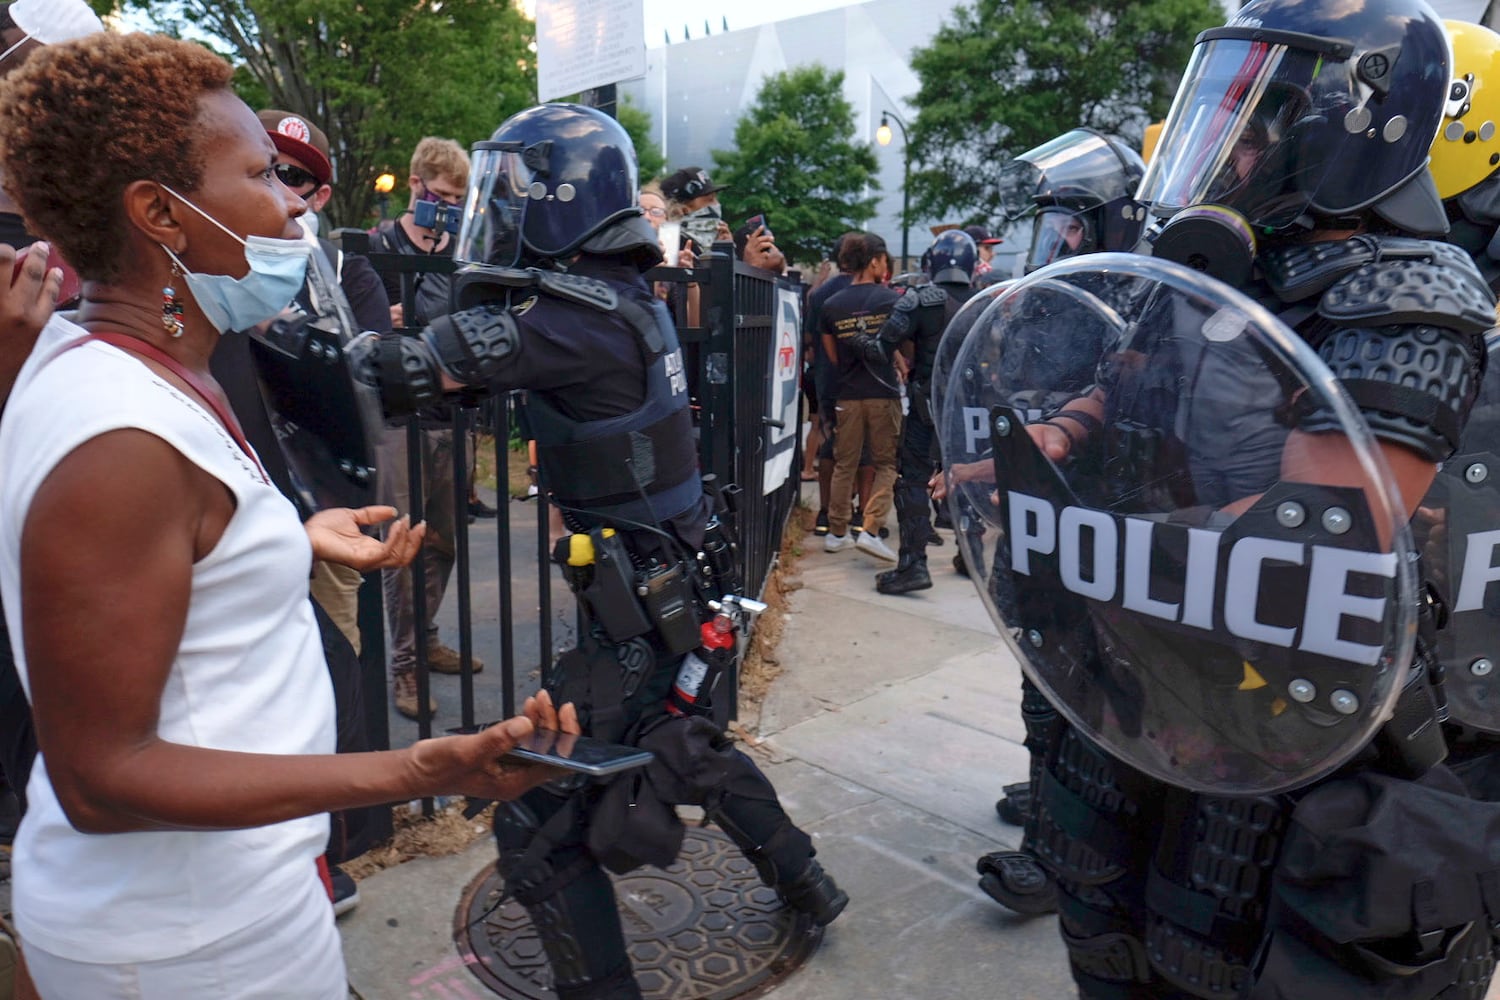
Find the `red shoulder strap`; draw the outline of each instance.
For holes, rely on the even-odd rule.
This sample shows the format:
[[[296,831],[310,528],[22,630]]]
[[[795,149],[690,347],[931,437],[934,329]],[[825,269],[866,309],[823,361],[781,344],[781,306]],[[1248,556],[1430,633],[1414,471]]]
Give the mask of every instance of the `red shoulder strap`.
[[[130,353],[156,361],[183,380],[200,398],[218,419],[236,443],[255,465],[265,483],[270,481],[263,467],[249,444],[237,419],[203,380],[165,352],[141,339],[120,333],[92,333],[77,342],[81,344],[90,340],[100,341]]]

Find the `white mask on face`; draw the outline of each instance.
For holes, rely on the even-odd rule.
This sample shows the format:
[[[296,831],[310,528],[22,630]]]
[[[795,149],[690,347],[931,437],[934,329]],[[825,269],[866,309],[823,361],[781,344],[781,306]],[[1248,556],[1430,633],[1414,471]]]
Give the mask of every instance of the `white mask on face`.
[[[243,277],[196,273],[186,268],[170,248],[162,247],[183,272],[187,288],[208,320],[221,334],[233,330],[243,331],[275,316],[290,304],[302,287],[308,263],[309,245],[303,241],[256,236],[241,238],[189,200],[163,184],[163,188],[242,245],[250,271]]]

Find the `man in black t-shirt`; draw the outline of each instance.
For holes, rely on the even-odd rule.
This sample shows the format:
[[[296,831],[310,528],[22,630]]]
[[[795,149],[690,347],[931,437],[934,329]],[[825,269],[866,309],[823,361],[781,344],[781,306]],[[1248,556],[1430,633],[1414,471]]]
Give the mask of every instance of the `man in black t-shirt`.
[[[886,561],[895,562],[898,556],[879,538],[879,531],[892,505],[892,490],[897,474],[897,451],[902,419],[900,380],[892,364],[871,365],[849,342],[862,333],[873,334],[887,321],[898,296],[883,284],[890,274],[890,257],[883,239],[871,233],[845,238],[838,264],[853,275],[849,287],[830,296],[822,306],[818,326],[825,354],[833,366],[833,391],[836,435],[826,551],[835,552],[853,546]],[[849,538],[853,487],[862,448],[868,443],[875,471],[869,496],[863,497],[863,531],[856,540]]]

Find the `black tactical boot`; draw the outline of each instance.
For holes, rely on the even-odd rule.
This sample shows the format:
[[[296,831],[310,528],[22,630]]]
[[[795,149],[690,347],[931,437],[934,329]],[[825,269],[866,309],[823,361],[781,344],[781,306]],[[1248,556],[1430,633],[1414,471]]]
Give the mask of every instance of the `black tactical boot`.
[[[1031,807],[1031,791],[1029,782],[1004,785],[1002,798],[996,802],[996,811],[1001,821],[1014,826],[1024,826]]]
[[[816,860],[810,860],[806,869],[796,878],[777,886],[778,893],[790,908],[809,914],[815,924],[819,926],[826,926],[839,916],[849,901],[847,893],[840,889]]]
[[[1044,915],[1057,911],[1057,890],[1054,880],[1033,855],[1024,851],[1001,851],[985,855],[978,860],[976,867],[980,876],[979,887],[990,897],[1013,911],[1025,915]]]
[[[876,589],[881,594],[900,594],[932,588],[932,582],[924,559],[918,560],[903,561],[897,568],[878,574],[876,580]]]

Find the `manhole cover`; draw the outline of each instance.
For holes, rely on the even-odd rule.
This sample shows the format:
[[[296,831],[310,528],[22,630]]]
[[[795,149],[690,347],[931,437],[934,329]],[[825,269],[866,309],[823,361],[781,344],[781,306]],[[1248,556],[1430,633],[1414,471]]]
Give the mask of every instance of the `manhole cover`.
[[[647,1000],[729,1000],[759,996],[799,967],[817,948],[823,933],[804,916],[784,908],[774,891],[762,884],[752,865],[726,836],[714,829],[689,828],[678,861],[666,870],[644,869],[613,879],[626,942],[642,990]],[[491,865],[466,887],[456,914],[455,933],[459,954],[475,958],[467,967],[496,994],[510,1000],[552,1000],[551,975],[542,946],[523,907],[511,899],[484,917],[501,896],[502,881]]]

